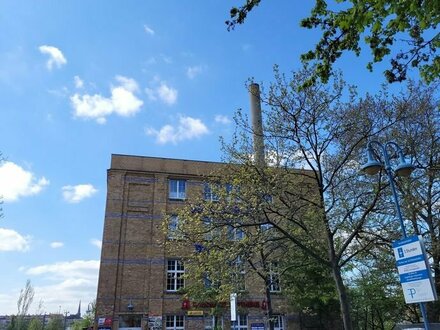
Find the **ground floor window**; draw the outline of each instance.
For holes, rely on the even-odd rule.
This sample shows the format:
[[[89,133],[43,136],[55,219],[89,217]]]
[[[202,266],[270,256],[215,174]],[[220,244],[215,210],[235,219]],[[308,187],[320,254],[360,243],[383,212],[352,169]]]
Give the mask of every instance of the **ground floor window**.
[[[141,315],[133,315],[129,314],[131,315],[120,315],[119,322],[119,328],[140,328],[141,326]]]
[[[223,329],[223,318],[220,316],[214,317],[216,316],[205,316],[204,319],[204,329],[207,330],[214,330]]]
[[[247,330],[248,328],[248,319],[247,315],[243,314],[238,314],[237,317],[237,325],[236,329],[239,330]]]
[[[283,330],[285,329],[284,324],[284,320],[282,315],[273,315],[274,321],[275,319],[274,326],[274,330]]]
[[[168,330],[184,330],[184,316],[182,315],[167,315],[166,318],[165,329]]]

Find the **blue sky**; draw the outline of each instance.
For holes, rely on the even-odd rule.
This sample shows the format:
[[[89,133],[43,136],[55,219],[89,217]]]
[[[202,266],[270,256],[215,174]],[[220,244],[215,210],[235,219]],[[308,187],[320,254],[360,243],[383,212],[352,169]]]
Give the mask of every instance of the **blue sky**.
[[[3,216],[0,220],[0,263],[3,269],[0,284],[0,314],[16,313],[16,302],[20,290],[29,278],[36,291],[31,313],[36,312],[39,299],[43,301],[43,312],[76,312],[79,300],[83,301],[83,310],[95,298],[105,206],[106,186],[106,173],[112,153],[217,161],[221,159],[219,136],[230,137],[233,130],[232,116],[237,108],[248,109],[248,97],[244,82],[252,76],[258,82],[271,80],[273,64],[279,64],[282,72],[300,68],[299,55],[312,47],[318,37],[317,33],[299,28],[299,19],[307,15],[310,8],[301,1],[265,1],[250,15],[246,24],[229,33],[224,23],[232,5],[239,5],[242,0],[228,1],[188,1],[44,0],[24,1],[2,0],[0,4],[0,150],[5,160],[0,165],[0,193],[3,197]],[[340,65],[348,82],[358,85],[361,92],[376,92],[383,80],[379,70],[372,74],[365,71],[365,61],[347,55]]]

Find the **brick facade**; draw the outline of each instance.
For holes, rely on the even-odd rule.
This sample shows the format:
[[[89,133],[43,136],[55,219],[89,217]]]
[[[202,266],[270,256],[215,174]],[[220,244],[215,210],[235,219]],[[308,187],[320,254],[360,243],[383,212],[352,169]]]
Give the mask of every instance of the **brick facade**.
[[[188,198],[202,193],[202,176],[207,175],[223,164],[210,162],[118,155],[112,155],[111,167],[108,171],[107,186],[107,196],[96,309],[97,325],[100,329],[111,328],[115,330],[121,328],[166,329],[166,323],[177,325],[176,330],[183,323],[185,329],[203,330],[210,317],[208,313],[211,308],[208,304],[197,307],[192,306],[190,312],[182,308],[183,297],[179,293],[167,292],[167,260],[179,258],[175,255],[168,255],[162,243],[166,238],[161,227],[164,215],[171,214],[185,203],[169,199],[169,179],[186,179]],[[248,291],[247,297],[238,301],[240,314],[247,317],[247,326],[239,329],[251,329],[251,325],[264,323],[264,311],[261,307],[264,296],[257,286],[253,285]],[[274,294],[273,299],[274,312],[282,316],[284,324],[283,330],[294,329],[295,320],[293,315],[289,315],[285,298],[280,294]],[[224,330],[230,328],[230,316],[229,307],[225,305],[223,317]]]

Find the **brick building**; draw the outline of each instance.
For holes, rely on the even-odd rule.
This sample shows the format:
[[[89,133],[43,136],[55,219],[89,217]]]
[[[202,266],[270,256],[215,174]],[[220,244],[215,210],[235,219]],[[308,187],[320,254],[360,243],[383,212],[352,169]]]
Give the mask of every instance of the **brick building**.
[[[173,214],[189,198],[203,193],[203,176],[208,175],[222,163],[119,155],[112,155],[111,167],[108,171],[106,208],[97,299],[97,326],[102,329],[194,329],[213,329],[213,320],[209,313],[212,307],[209,303],[195,305],[190,303],[191,308],[178,291],[185,284],[182,277],[186,269],[179,255],[169,255],[162,244],[166,237],[161,228],[164,216]],[[238,299],[238,324],[236,329],[261,329],[265,320],[264,299],[261,289],[253,285],[246,289],[246,295]],[[277,319],[277,330],[294,329],[294,316],[288,315],[287,304],[280,287],[274,285],[272,301]],[[230,328],[230,307],[225,306],[222,318],[219,323],[226,329]]]

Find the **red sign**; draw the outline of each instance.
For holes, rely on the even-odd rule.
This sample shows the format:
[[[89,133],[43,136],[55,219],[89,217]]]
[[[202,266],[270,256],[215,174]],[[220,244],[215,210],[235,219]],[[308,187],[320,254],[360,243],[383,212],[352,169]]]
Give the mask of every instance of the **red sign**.
[[[190,307],[190,300],[188,299],[184,299],[182,303],[182,309],[186,310],[190,309],[191,305]]]

